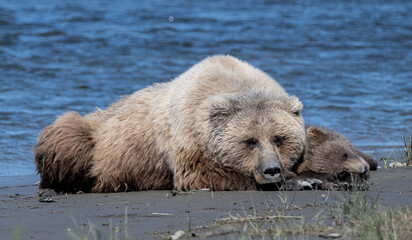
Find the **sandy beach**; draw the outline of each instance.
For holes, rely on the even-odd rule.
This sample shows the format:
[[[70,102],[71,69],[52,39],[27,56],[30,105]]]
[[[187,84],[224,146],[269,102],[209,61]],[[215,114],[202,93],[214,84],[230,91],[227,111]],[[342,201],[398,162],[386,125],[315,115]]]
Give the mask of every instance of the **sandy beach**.
[[[52,197],[52,202],[40,202],[37,196],[37,187],[33,184],[39,180],[37,176],[26,176],[22,177],[0,177],[0,231],[3,239],[11,239],[14,230],[21,235],[21,239],[72,239],[67,232],[79,230],[83,227],[86,234],[89,229],[89,223],[93,224],[95,229],[100,230],[104,239],[109,239],[110,233],[123,237],[126,231],[132,239],[163,239],[172,235],[179,229],[191,234],[185,236],[219,239],[236,239],[239,234],[239,229],[232,225],[222,224],[229,216],[244,216],[252,214],[263,214],[271,209],[282,209],[286,205],[292,206],[286,211],[288,216],[302,217],[308,221],[321,211],[327,209],[329,205],[341,200],[343,195],[341,191],[313,191],[261,192],[257,191],[241,192],[221,192],[199,191],[188,193],[175,193],[171,191],[150,191],[103,194],[79,194],[63,195]],[[368,196],[375,199],[378,194],[378,204],[384,208],[396,208],[412,206],[412,167],[402,167],[390,169],[379,169],[371,174]],[[127,221],[124,215],[127,210]]]

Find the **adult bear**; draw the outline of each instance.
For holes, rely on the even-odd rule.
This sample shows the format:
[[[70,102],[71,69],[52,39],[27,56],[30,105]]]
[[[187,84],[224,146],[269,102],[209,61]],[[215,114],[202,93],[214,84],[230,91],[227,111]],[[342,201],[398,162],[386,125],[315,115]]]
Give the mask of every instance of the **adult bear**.
[[[168,189],[189,190],[205,188],[216,190],[252,190],[257,188],[257,184],[278,183],[286,176],[293,175],[290,169],[303,153],[305,142],[305,131],[301,112],[303,105],[296,97],[288,95],[284,89],[272,78],[262,71],[231,56],[213,56],[200,62],[172,81],[151,86],[124,97],[104,110],[98,110],[83,117],[74,112],[69,112],[58,118],[55,123],[43,130],[34,149],[36,165],[41,178],[39,189],[51,188],[57,191],[72,192],[80,190],[87,192],[106,192],[157,189]]]

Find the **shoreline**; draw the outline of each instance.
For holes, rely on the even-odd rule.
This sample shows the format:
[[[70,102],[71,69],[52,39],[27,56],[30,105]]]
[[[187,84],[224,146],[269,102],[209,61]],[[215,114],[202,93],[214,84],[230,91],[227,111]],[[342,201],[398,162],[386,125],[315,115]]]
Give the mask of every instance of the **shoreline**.
[[[36,174],[34,173],[29,175],[15,176],[0,176],[0,189],[3,188],[7,188],[5,187],[11,188],[15,187],[24,186],[33,185],[39,181],[40,181],[40,177]]]
[[[199,235],[222,228],[218,223],[219,219],[225,219],[230,215],[234,216],[239,215],[267,212],[268,208],[275,209],[284,205],[281,195],[295,208],[288,211],[287,215],[300,216],[310,221],[319,211],[327,210],[329,205],[340,201],[343,192],[337,191],[269,191],[221,192],[199,191],[174,195],[171,191],[149,191],[118,193],[90,194],[69,194],[52,197],[53,202],[39,202],[37,195],[37,186],[32,185],[38,181],[38,176],[29,175],[17,177],[0,177],[0,231],[5,239],[10,239],[14,230],[21,229],[21,239],[71,239],[67,232],[82,228],[87,234],[89,222],[101,231],[103,238],[109,238],[111,229],[121,236],[126,232],[134,239],[161,239],[174,233],[179,230],[187,231],[190,224],[192,231]],[[412,177],[411,173],[412,167],[399,167],[401,168],[381,169],[371,172],[369,196],[374,197],[379,196],[377,203],[385,208],[412,207]],[[315,205],[314,201],[322,202],[327,194],[328,200],[323,204]],[[224,239],[231,236],[226,234],[212,237]],[[123,225],[126,221],[125,212],[127,210],[127,226]],[[232,229],[228,233],[237,236]]]

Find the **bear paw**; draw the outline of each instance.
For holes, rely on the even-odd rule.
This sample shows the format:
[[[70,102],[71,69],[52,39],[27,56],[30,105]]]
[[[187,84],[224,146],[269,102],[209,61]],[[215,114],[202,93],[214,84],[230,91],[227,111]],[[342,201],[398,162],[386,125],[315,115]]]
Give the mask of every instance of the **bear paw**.
[[[321,180],[313,178],[307,178],[305,179],[294,179],[286,180],[284,184],[280,187],[280,190],[292,190],[296,191],[297,190],[312,190],[317,189],[321,187],[323,183]]]
[[[44,188],[46,189],[39,189],[38,192],[38,196],[41,198],[49,198],[57,195],[57,194],[53,189],[49,188]]]

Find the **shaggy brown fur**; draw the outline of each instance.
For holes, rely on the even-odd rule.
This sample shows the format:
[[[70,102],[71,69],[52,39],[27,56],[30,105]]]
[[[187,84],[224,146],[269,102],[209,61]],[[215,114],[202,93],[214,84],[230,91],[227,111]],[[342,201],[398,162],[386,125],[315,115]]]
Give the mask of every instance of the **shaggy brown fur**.
[[[74,113],[69,113],[61,117],[52,125],[43,130],[34,149],[38,171],[41,176],[41,187],[67,191],[75,189],[103,192],[151,189],[171,189],[188,190],[204,188],[212,188],[216,190],[247,190],[256,189],[256,183],[261,184],[278,182],[282,180],[282,174],[289,176],[291,168],[304,150],[305,134],[301,112],[303,106],[296,97],[290,97],[276,81],[263,72],[235,58],[228,56],[215,56],[204,60],[171,82],[148,87],[123,98],[105,110],[98,110],[82,118]]]
[[[92,152],[95,142],[92,136],[93,132],[91,127],[88,122],[83,119],[80,115],[75,112],[68,112],[56,120],[54,124],[44,129],[40,135],[38,142],[34,149],[36,162],[37,166],[37,170],[40,174],[41,180],[39,187],[40,189],[47,188],[51,188],[57,191],[74,191],[81,190],[86,191],[93,186],[94,178],[87,175],[88,171],[91,167],[92,156]]]
[[[361,179],[365,180],[369,177],[370,163],[376,170],[377,162],[373,158],[355,148],[353,144],[341,134],[330,130],[324,127],[312,126],[307,126],[307,138],[305,152],[302,162],[296,170],[300,178],[315,178],[331,182],[350,182],[355,175]]]

